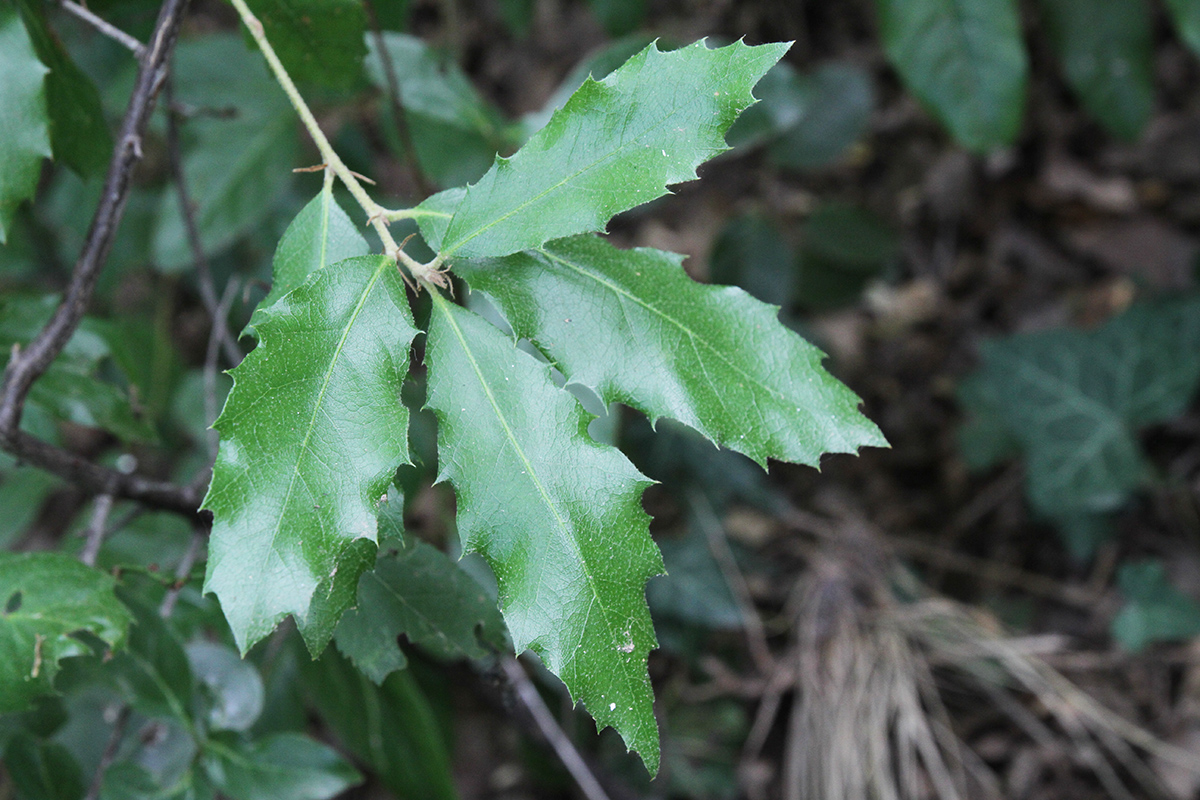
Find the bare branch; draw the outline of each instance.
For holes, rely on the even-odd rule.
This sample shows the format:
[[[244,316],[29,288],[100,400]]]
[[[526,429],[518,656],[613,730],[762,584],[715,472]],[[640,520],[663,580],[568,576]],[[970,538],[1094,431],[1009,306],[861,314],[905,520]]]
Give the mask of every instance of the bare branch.
[[[142,156],[141,140],[159,92],[167,74],[167,62],[173,49],[187,0],[166,0],[162,8],[149,46],[144,50],[137,79],[109,167],[101,197],[64,298],[45,328],[23,349],[13,357],[5,371],[0,397],[0,444],[11,451],[19,428],[25,400],[33,382],[41,376],[65,346],[77,328],[89,304],[97,279],[109,253],[127,201],[132,171]]]
[[[521,665],[515,658],[503,657],[501,663],[506,676],[515,689],[518,697],[528,710],[542,733],[574,780],[587,800],[609,800],[608,796],[570,740],[554,718]]]
[[[139,40],[103,19],[87,8],[71,0],[61,0],[61,6],[69,13],[87,23],[104,35],[112,39],[130,51],[140,59],[144,51],[144,46]]]
[[[193,533],[189,546],[175,572],[175,582],[166,593],[159,608],[159,614],[164,619],[169,618],[173,612],[181,592],[187,581],[193,567],[198,559],[202,545],[207,536],[208,531],[206,525],[196,524]]]
[[[191,200],[182,163],[178,132],[179,115],[174,109],[173,87],[169,78],[164,89],[167,114],[166,146],[173,179],[177,192],[187,240],[192,253],[201,299],[211,318],[212,327],[228,362],[232,366],[238,366],[243,356],[229,330],[225,313],[221,315],[209,262],[203,248],[195,216],[195,208]]]
[[[432,195],[435,190],[430,184],[419,163],[404,109],[401,90],[392,59],[387,49],[372,0],[364,0],[364,5],[376,50],[385,76],[394,124],[412,176],[419,192],[424,198]]]
[[[15,352],[4,373],[0,394],[0,447],[32,465],[48,471],[90,492],[138,500],[152,507],[192,516],[197,514],[199,490],[118,472],[89,462],[68,451],[49,444],[19,429],[25,401],[31,387],[61,352],[77,328],[91,300],[96,281],[110,251],[127,201],[132,172],[142,157],[141,140],[165,77],[187,0],[167,0],[162,7],[149,45],[141,50],[139,71],[109,167],[101,197],[65,295],[49,322],[26,347]]]
[[[99,798],[105,773],[115,759],[132,711],[128,705],[122,705],[117,714],[109,740],[104,749],[85,798],[85,800],[95,800]]]
[[[94,566],[106,532],[107,521],[113,507],[114,499],[112,495],[108,493],[97,495],[94,501],[93,513],[86,534],[85,544],[80,554],[80,560],[88,566]]]

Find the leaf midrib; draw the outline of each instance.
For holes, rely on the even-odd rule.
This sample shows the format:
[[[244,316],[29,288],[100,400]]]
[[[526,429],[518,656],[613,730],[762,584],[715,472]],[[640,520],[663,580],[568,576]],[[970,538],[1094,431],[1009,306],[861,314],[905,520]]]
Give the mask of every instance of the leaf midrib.
[[[694,346],[696,342],[702,343],[708,351],[751,385],[759,387],[790,408],[794,405],[783,393],[766,384],[743,370],[704,337],[698,334],[681,321],[636,296],[617,284],[581,266],[554,254],[543,248],[538,248],[536,252],[600,284],[616,294],[630,300],[675,326],[687,336]],[[845,438],[839,434],[842,446],[849,445]],[[714,384],[712,392],[720,398]]]
[[[271,538],[269,547],[265,552],[260,568],[260,574],[266,576],[266,561],[276,550],[276,544],[282,528],[282,523],[298,478],[300,474],[300,464],[308,450],[308,443],[310,439],[334,370],[350,333],[375,286],[389,263],[388,258],[380,257],[379,265],[362,293],[356,306],[343,330],[342,335],[331,358],[323,379],[322,384],[313,408],[313,412],[305,431],[305,435],[299,449],[289,482]]]
[[[562,178],[559,182],[518,204],[509,212],[480,227],[445,251],[444,256],[448,257],[467,243],[541,199],[581,175],[616,157],[649,133],[664,128],[668,119],[676,113],[679,105],[674,105],[669,113],[663,116],[662,120],[647,127],[630,139],[623,141],[613,150],[578,170]],[[634,92],[621,92],[622,96],[629,94],[637,95],[636,89]],[[592,81],[597,85],[606,85],[601,81]],[[464,205],[468,196],[464,196]]]
[[[447,308],[447,301],[438,294],[433,294],[435,302],[453,330],[457,339],[489,401],[494,413],[504,429],[505,434],[514,451],[525,467],[525,473],[538,491],[543,501],[554,517],[560,538],[570,547],[583,569],[592,598],[592,605],[597,606],[602,610],[611,642],[617,642],[615,628],[610,624],[608,611],[601,598],[587,561],[580,550],[578,544],[570,534],[570,528],[559,512],[514,434],[468,344],[462,331]]]

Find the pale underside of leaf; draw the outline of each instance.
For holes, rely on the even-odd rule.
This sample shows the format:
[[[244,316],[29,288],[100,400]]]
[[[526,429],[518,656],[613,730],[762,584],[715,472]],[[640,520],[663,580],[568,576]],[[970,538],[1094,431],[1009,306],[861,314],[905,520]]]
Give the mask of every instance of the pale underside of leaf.
[[[537,246],[549,240],[578,233],[602,230],[612,216],[666,194],[668,185],[694,179],[696,166],[727,149],[723,134],[743,110],[755,101],[750,91],[757,81],[786,51],[788,44],[748,46],[741,42],[710,51],[702,41],[675,51],[661,53],[653,43],[602,81],[586,80],[561,110],[510,159],[500,158],[477,183],[467,188],[451,218],[423,218],[419,220],[428,243],[445,257],[500,256]],[[422,204],[423,208],[446,212],[445,193]]]
[[[859,398],[822,368],[823,353],[780,324],[776,308],[756,300],[738,288],[702,285],[690,279],[681,267],[682,256],[650,249],[619,250],[596,236],[586,235],[552,242],[540,249],[497,259],[460,262],[456,268],[472,287],[494,298],[519,338],[529,338],[573,382],[593,388],[605,402],[621,402],[645,412],[653,421],[666,416],[692,427],[717,444],[742,452],[761,464],[772,458],[817,466],[823,453],[856,452],[859,447],[887,445],[879,429],[858,411]]]
[[[270,632],[283,617],[292,614],[311,649],[320,653],[345,607],[351,606],[359,575],[370,565],[376,539],[376,510],[398,465],[407,462],[407,412],[399,399],[415,331],[396,264],[383,256],[352,258],[313,273],[305,283],[254,317],[261,343],[232,374],[236,382],[215,427],[223,436],[211,487],[203,505],[215,514],[205,591],[217,594],[242,651]]]
[[[595,443],[586,433],[587,417],[571,396],[551,383],[548,367],[515,347],[514,343],[477,315],[435,296],[427,347],[429,402],[439,419],[439,460],[458,497],[458,523],[465,551],[482,553],[495,572],[500,589],[500,604],[517,650],[533,649],[586,707],[601,728],[612,724],[654,774],[658,763],[658,740],[646,663],[647,653],[656,643],[644,595],[645,581],[663,570],[661,558],[648,533],[648,519],[639,502],[648,482],[616,449]]]

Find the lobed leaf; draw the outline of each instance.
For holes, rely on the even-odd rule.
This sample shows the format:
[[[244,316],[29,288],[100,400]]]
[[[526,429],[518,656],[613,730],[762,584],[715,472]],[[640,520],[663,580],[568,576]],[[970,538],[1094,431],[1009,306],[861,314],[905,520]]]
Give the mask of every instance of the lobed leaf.
[[[0,553],[0,638],[0,713],[26,710],[37,696],[51,692],[59,661],[69,657],[90,654],[92,649],[72,634],[87,631],[114,648],[123,644],[131,619],[129,612],[114,596],[115,579],[62,554],[43,552],[39,553]]]
[[[204,591],[216,593],[243,653],[290,613],[314,654],[323,650],[342,612],[352,603],[359,576],[373,560],[377,509],[398,466],[407,460],[407,412],[399,399],[415,331],[396,264],[382,255],[349,259],[313,273],[306,282],[252,318],[261,342],[232,373],[235,382],[216,427],[222,439],[211,485],[203,505],[215,515]]]
[[[854,452],[862,446],[887,444],[878,429],[858,411],[859,398],[820,366],[824,354],[778,323],[777,308],[761,303],[737,288],[708,286],[691,281],[681,267],[682,256],[650,249],[623,251],[594,236],[579,236],[501,259],[460,262],[455,269],[472,285],[495,299],[518,337],[531,339],[572,382],[592,387],[606,403],[621,402],[643,411],[652,421],[668,416],[693,428],[717,444],[744,453],[764,467],[768,457],[817,466],[823,453]]]
[[[1123,563],[1118,570],[1117,583],[1127,602],[1111,621],[1111,633],[1124,650],[1140,652],[1153,642],[1188,639],[1200,633],[1200,604],[1174,586],[1169,580],[1161,560],[1146,559]]]
[[[1040,6],[1052,42],[1058,52],[1067,81],[1089,112],[1116,136],[1131,142],[1138,137],[1153,111],[1154,101],[1153,38],[1150,12],[1143,0],[1041,0]]]
[[[646,659],[656,642],[644,594],[645,581],[663,571],[662,560],[648,532],[648,517],[638,501],[648,482],[616,449],[595,443],[587,434],[588,418],[571,396],[551,383],[548,367],[515,347],[514,343],[477,315],[434,295],[426,352],[429,394],[428,404],[438,416],[440,477],[452,481],[458,498],[458,524],[465,552],[479,552],[490,564],[499,584],[501,608],[518,652],[531,648],[564,682],[575,699],[584,703],[600,728],[611,724],[654,774],[660,757]]]
[[[666,194],[668,185],[694,179],[696,166],[727,149],[723,135],[739,114],[755,100],[750,89],[787,49],[785,43],[750,47],[740,42],[710,51],[703,41],[664,54],[653,43],[600,82],[588,78],[560,111],[511,158],[499,158],[489,172],[462,193],[436,195],[418,208],[443,214],[456,201],[452,215],[418,217],[425,240],[445,258],[504,256],[573,234],[602,230],[612,216]]]
[[[7,3],[0,6],[0,82],[0,244],[5,243],[18,205],[25,200],[31,198],[36,190],[43,160],[51,155],[51,151],[44,82],[48,69],[38,60],[29,36],[20,19]]]
[[[1028,62],[1022,39],[1016,0],[877,0],[881,35],[887,56],[910,90],[945,124],[955,139],[968,148],[981,153],[1012,142],[1018,131],[1024,107]]]

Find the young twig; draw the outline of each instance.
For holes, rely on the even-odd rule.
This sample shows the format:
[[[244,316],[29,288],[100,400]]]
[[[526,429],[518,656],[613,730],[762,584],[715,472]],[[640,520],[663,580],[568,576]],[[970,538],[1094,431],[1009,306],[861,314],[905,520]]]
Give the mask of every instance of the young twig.
[[[71,0],[60,0],[60,4],[64,10],[95,28],[97,31],[115,41],[130,51],[140,59],[145,49],[144,45],[139,40],[103,19],[87,8]]]
[[[587,800],[609,800],[608,796],[568,737],[557,722],[523,668],[515,658],[505,656],[501,661],[505,675],[516,691],[518,698],[530,713],[542,734],[550,744],[563,765],[568,771]]]
[[[228,328],[226,314],[221,314],[209,261],[204,251],[195,217],[195,209],[190,197],[182,161],[178,130],[179,115],[171,110],[174,103],[172,81],[168,78],[165,85],[164,94],[168,109],[167,114],[166,145],[172,176],[177,192],[187,240],[192,253],[201,299],[210,316],[212,328],[230,366],[238,366],[243,356]]]
[[[85,543],[79,557],[82,562],[88,566],[94,566],[102,543],[106,533],[107,521],[112,509],[114,502],[112,494],[105,493],[95,497],[92,516],[87,529]]]
[[[435,268],[417,261],[399,249],[388,228],[383,209],[364,190],[358,178],[345,164],[333,148],[266,37],[261,23],[243,0],[230,0],[266,59],[269,67],[318,148],[324,162],[344,184],[366,214],[383,244],[385,253],[396,258],[416,280],[443,287],[446,282],[444,275]]]
[[[0,447],[28,463],[48,471],[88,491],[139,500],[151,506],[194,516],[199,499],[195,490],[122,473],[91,463],[19,429],[28,391],[61,352],[77,328],[89,304],[98,277],[110,251],[125,208],[133,168],[142,156],[141,140],[165,77],[187,0],[166,0],[160,11],[149,45],[143,49],[138,77],[120,131],[98,205],[64,297],[48,323],[27,346],[14,353],[4,373],[0,396]]]

